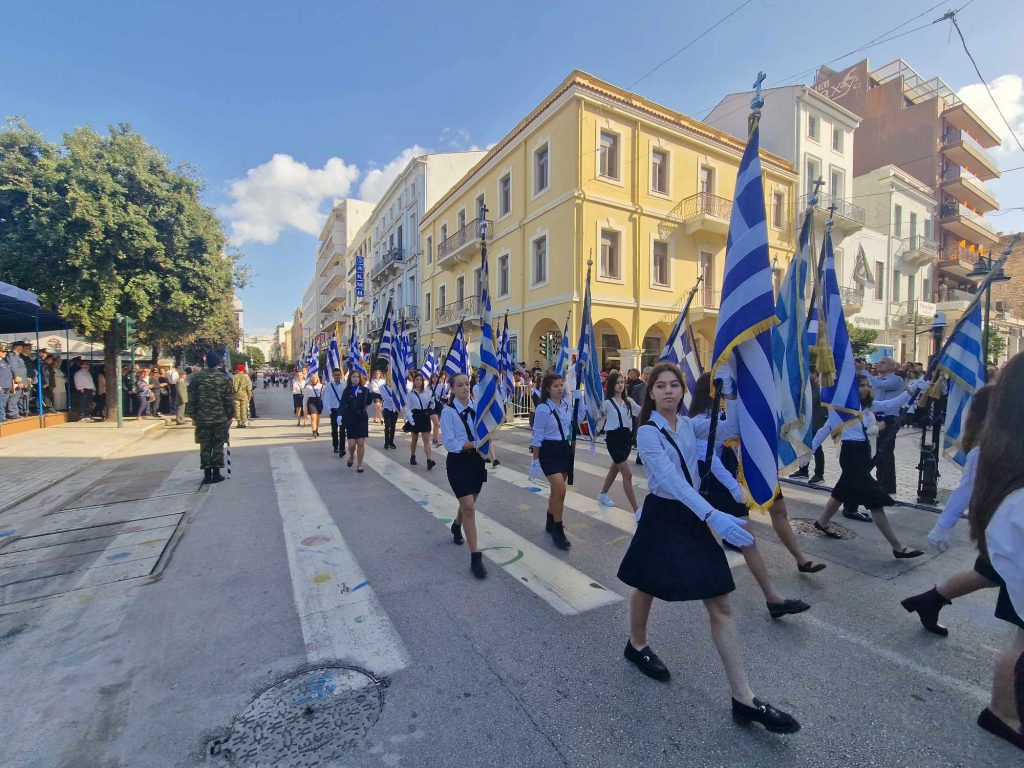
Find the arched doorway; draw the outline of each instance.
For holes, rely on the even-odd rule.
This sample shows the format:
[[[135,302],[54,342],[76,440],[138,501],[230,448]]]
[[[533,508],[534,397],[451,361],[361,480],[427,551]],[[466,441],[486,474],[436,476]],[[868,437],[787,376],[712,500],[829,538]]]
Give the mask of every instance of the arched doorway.
[[[626,348],[629,343],[629,335],[624,326],[612,319],[603,319],[594,324],[594,331],[599,363],[602,370],[607,370],[611,368],[621,369],[622,365],[620,350]]]
[[[544,370],[551,368],[557,358],[561,342],[562,330],[556,322],[548,317],[536,322],[530,333],[529,345],[520,353],[527,366],[531,368],[537,365]]]

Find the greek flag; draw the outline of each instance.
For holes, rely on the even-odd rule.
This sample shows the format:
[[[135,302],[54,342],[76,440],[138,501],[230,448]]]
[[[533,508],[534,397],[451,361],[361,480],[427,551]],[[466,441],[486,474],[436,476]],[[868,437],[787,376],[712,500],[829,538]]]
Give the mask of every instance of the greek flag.
[[[812,428],[812,397],[809,376],[809,349],[805,336],[808,276],[811,255],[810,235],[812,215],[806,214],[799,237],[799,246],[781,284],[775,312],[779,322],[772,330],[772,353],[775,387],[778,406],[778,461],[780,469],[785,470],[796,464],[802,456],[810,453],[814,432]]]
[[[985,384],[985,369],[982,338],[982,314],[981,305],[978,301],[972,310],[961,318],[936,361],[936,366],[949,377],[949,390],[944,428],[943,446],[946,454],[962,466],[967,460],[960,443],[963,420],[974,392]]]
[[[388,321],[391,327],[392,341],[392,349],[390,370],[392,379],[391,392],[400,410],[404,410],[406,402],[407,380],[409,369],[408,359],[405,348],[408,343],[408,337],[404,330],[400,332],[396,329],[397,323],[393,318]]]
[[[361,347],[357,339],[355,324],[353,324],[352,330],[349,342],[348,356],[347,360],[349,373],[354,370],[363,375],[368,375],[362,361],[363,355]]]
[[[310,349],[308,360],[308,379],[315,375],[319,373],[319,361],[320,349],[317,343],[314,341]]]
[[[504,420],[504,412],[501,393],[501,379],[499,375],[499,360],[495,346],[491,315],[491,306],[488,286],[489,274],[485,245],[482,249],[481,285],[481,324],[480,365],[478,371],[478,396],[476,404],[475,432],[477,437],[476,448],[485,457],[489,456],[491,436]]]
[[[341,369],[340,350],[336,338],[332,337],[329,343],[328,358],[328,365],[330,372]]]
[[[731,410],[739,425],[740,441],[740,482],[758,508],[764,509],[774,501],[778,488],[777,445],[778,439],[777,406],[772,369],[771,328],[777,324],[767,233],[765,204],[759,150],[758,111],[752,115],[750,136],[739,167],[727,241],[722,297],[713,353],[712,377],[734,357],[733,369],[736,381],[736,399]]]
[[[502,382],[502,394],[506,401],[510,401],[513,395],[514,389],[514,381],[513,376],[514,362],[512,358],[511,345],[511,340],[508,325],[508,314],[507,311],[504,320],[504,326],[501,338],[499,353],[500,364],[499,368]]]
[[[687,390],[684,396],[684,407],[689,408],[697,379],[704,373],[693,334],[687,318],[689,309],[697,289],[695,286],[689,294],[673,329],[659,358],[659,362],[670,362],[680,367],[684,375]]]
[[[452,341],[444,366],[443,372],[451,376],[461,373],[469,375],[469,369],[470,365],[469,352],[465,339],[463,327],[463,322],[460,322]]]
[[[588,267],[585,296],[577,354],[577,385],[584,390],[583,404],[592,444],[596,439],[596,425],[602,409],[604,397],[598,356],[592,319],[592,305],[590,279],[592,267]]]
[[[562,336],[559,354],[554,366],[554,372],[558,375],[564,378],[567,374],[567,368],[569,364],[570,356],[569,327],[569,319],[567,316]]]
[[[428,381],[434,375],[438,372],[438,362],[432,349],[428,353],[426,358],[420,370]]]
[[[394,343],[394,334],[392,328],[392,320],[388,318],[383,326],[381,340],[378,350],[378,357],[391,361],[392,357],[392,351]]]
[[[816,340],[819,358],[821,354],[823,340],[817,338],[819,334],[824,334],[830,356],[829,366],[824,366],[821,359],[817,360],[817,368],[821,377],[820,399],[822,405],[852,417],[832,432],[834,436],[854,419],[860,419],[860,401],[857,384],[857,372],[848,333],[836,276],[830,226],[826,224],[822,247],[824,258],[818,293],[818,318]],[[834,364],[834,382],[827,386],[824,370]]]

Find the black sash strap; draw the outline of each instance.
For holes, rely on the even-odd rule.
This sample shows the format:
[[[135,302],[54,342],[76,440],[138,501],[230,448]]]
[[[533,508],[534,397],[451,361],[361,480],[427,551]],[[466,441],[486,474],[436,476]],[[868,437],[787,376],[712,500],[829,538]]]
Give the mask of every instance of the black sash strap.
[[[333,393],[338,402],[338,408],[332,410],[337,411],[341,406],[342,398],[337,391],[336,386],[333,382],[330,384]]]
[[[664,436],[675,450],[679,459],[680,465],[686,479],[689,484],[696,489],[688,469],[687,464],[679,447],[671,435],[665,428],[659,427],[652,421],[648,421],[646,424],[655,428]]]
[[[618,405],[614,399],[609,399],[615,409],[619,420],[620,430],[625,428],[621,410]]]
[[[460,418],[464,426],[468,442],[475,443],[475,436],[474,436],[468,420],[471,415],[474,415],[471,408],[467,406],[460,414],[459,410],[453,405],[450,406]]]
[[[547,404],[550,411],[553,417],[555,418],[562,441],[566,441],[565,431],[562,425],[560,416],[559,414],[549,401]]]

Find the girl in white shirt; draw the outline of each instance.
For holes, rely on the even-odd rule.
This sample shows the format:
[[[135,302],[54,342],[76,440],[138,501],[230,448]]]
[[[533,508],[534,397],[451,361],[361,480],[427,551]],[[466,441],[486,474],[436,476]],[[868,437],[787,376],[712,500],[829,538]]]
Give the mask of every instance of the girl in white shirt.
[[[545,530],[559,549],[568,550],[571,545],[565,535],[563,523],[564,503],[567,487],[567,476],[571,461],[570,439],[572,412],[568,400],[564,395],[564,379],[555,373],[549,373],[543,377],[541,385],[542,399],[535,413],[531,446],[534,458],[530,470],[530,477],[534,478],[542,472],[550,484]]]
[[[619,373],[611,373],[606,382],[605,399],[602,405],[601,428],[605,431],[607,448],[612,460],[612,464],[604,480],[598,499],[601,504],[608,507],[615,506],[608,493],[617,475],[621,475],[624,492],[633,512],[637,512],[638,506],[633,488],[632,473],[628,462],[633,442],[632,420],[640,413],[640,406],[625,394],[625,380]]]
[[[383,399],[381,389],[385,382],[384,372],[378,369],[374,374],[369,387],[374,404],[375,412],[373,422],[378,424],[383,422],[382,410],[383,406]]]
[[[303,402],[304,406],[303,410],[309,415],[312,432],[312,437],[318,437],[318,430],[320,418],[323,408],[323,403],[322,398],[324,387],[320,382],[317,374],[312,374],[303,390]]]
[[[412,434],[410,465],[416,465],[417,442],[422,441],[427,462],[427,469],[431,471],[437,462],[433,462],[430,442],[431,424],[431,416],[434,410],[435,403],[430,390],[425,385],[425,379],[421,372],[417,371],[413,373],[413,388],[408,394],[406,400],[406,424],[403,430]]]
[[[292,378],[292,386],[293,406],[297,421],[296,426],[305,426],[305,400],[304,396],[305,380],[305,369],[301,372],[297,372]]]

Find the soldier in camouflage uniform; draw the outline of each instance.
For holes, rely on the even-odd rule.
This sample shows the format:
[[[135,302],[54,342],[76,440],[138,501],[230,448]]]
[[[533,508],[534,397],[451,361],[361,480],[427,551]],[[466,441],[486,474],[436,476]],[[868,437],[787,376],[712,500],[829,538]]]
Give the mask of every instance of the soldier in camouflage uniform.
[[[231,378],[223,371],[217,368],[221,363],[221,356],[211,351],[206,354],[207,368],[193,375],[188,384],[188,401],[186,407],[186,415],[191,417],[195,425],[195,441],[200,447],[200,465],[204,472],[204,483],[219,482],[226,479],[219,470],[224,466],[224,444],[228,439],[228,432],[234,412],[234,393]]]
[[[236,372],[232,378],[232,385],[234,396],[234,414],[236,421],[236,426],[243,428],[247,427],[247,419],[249,415],[249,406],[252,395],[252,384],[243,364],[239,364]]]

